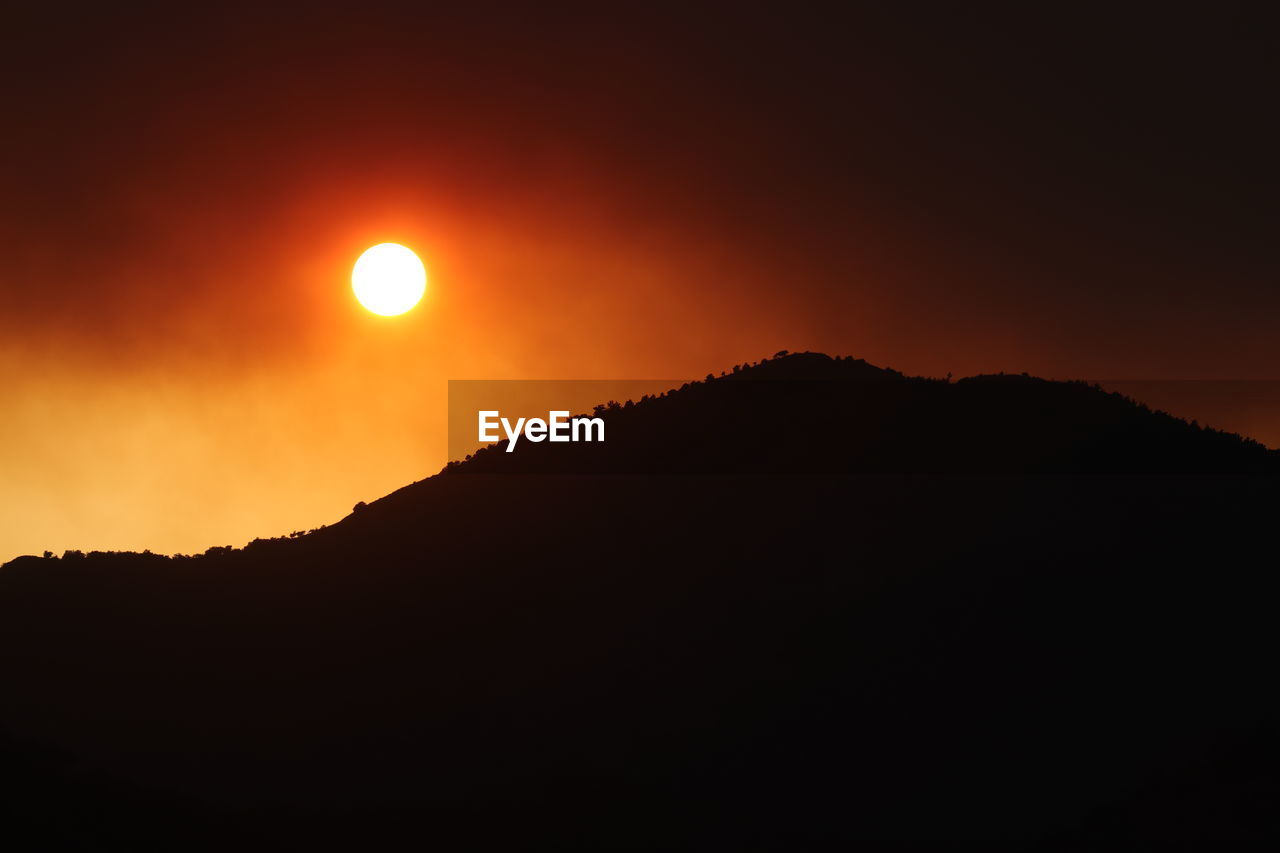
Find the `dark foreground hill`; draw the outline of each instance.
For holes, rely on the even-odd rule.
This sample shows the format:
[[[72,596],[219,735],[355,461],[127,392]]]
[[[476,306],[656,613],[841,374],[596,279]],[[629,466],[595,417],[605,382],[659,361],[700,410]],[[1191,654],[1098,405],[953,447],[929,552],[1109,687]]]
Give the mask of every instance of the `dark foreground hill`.
[[[1068,849],[1103,840],[1275,839],[1280,745],[1269,681],[1276,639],[1273,528],[1279,493],[1273,453],[1236,437],[1197,428],[1086,386],[995,376],[950,383],[908,378],[858,362],[808,355],[779,359],[606,414],[606,445],[523,445],[510,454],[491,449],[312,534],[189,559],[129,554],[17,560],[0,569],[0,779],[5,840],[97,849],[386,847],[394,838],[445,849],[806,849],[865,839],[980,839]]]

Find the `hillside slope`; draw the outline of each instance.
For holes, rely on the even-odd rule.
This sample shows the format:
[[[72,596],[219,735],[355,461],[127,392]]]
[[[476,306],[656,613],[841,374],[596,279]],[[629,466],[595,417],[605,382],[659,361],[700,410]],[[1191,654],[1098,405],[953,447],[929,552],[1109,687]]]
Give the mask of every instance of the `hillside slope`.
[[[399,835],[453,848],[554,844],[563,849],[801,849],[866,839],[996,839],[1051,846],[1095,839],[1275,838],[1277,709],[1265,682],[1276,637],[1274,572],[1255,555],[1268,552],[1278,495],[1273,453],[1236,437],[1199,429],[1089,387],[1008,376],[948,382],[912,379],[859,362],[809,354],[783,358],[607,413],[606,444],[492,448],[312,534],[184,559],[125,554],[17,560],[0,569],[0,746],[8,838],[26,831],[69,847],[182,849],[386,843]]]

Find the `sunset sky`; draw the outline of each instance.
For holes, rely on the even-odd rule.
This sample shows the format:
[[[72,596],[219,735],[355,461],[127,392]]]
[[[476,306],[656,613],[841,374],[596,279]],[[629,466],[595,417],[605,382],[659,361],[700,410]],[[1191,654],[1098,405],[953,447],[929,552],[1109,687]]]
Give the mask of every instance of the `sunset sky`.
[[[693,12],[679,5],[440,9],[364,2],[350,7],[219,4],[198,13],[164,4],[81,13],[61,8],[9,13],[4,29],[0,177],[0,558],[76,547],[193,551],[318,526],[444,465],[447,379],[690,379],[787,348],[849,354],[910,373],[1028,372],[1058,378],[1259,380],[1280,378],[1279,129],[1273,82],[1276,28],[1225,2],[1192,10],[1020,12],[1017,6],[818,15],[791,7]],[[375,317],[352,299],[350,267],[365,248],[387,240],[413,247],[430,272],[426,299],[402,317]]]

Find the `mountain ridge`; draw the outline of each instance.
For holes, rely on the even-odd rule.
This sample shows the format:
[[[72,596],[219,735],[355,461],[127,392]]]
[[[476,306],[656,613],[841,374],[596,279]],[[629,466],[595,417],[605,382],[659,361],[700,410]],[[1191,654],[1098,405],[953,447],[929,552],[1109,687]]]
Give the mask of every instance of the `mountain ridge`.
[[[1154,474],[1274,474],[1280,471],[1280,453],[1237,434],[1194,424],[1088,382],[1047,380],[1025,374],[981,374],[956,380],[911,376],[849,356],[783,351],[756,363],[744,364],[638,401],[601,403],[594,411],[610,426],[609,440],[601,447],[572,447],[522,442],[514,453],[506,453],[505,439],[445,465],[437,474],[409,484],[372,501],[358,503],[353,514],[309,533],[338,525],[389,498],[417,490],[439,477],[483,473],[659,474],[772,473],[803,474]],[[908,414],[920,420],[906,425],[900,417],[859,434],[860,453],[808,456],[797,452],[778,459],[761,439],[742,447],[727,448],[714,420],[740,418],[744,408],[757,412],[766,405],[793,419],[796,410],[783,408],[798,395],[770,391],[765,383],[795,383],[831,413],[823,418],[847,417],[851,407],[841,404],[841,395],[853,395],[856,406],[912,407]],[[1057,417],[1084,403],[1090,414],[1073,419],[1067,431],[1050,436],[1058,447],[1037,457],[1033,443],[1044,439],[1048,418],[1033,418],[1002,434],[984,436],[970,426],[934,453],[921,452],[920,445],[940,437],[926,428],[927,418],[951,423],[980,413],[988,423],[1011,418],[1021,408],[1041,407],[1039,414]],[[660,412],[666,429],[650,431],[649,411],[684,404],[704,406],[708,395],[719,395],[722,406],[699,420],[680,420],[682,432],[668,428],[683,413]],[[776,442],[797,441],[797,434],[823,428],[818,421],[788,427],[785,436],[774,422],[764,437]],[[727,391],[743,387],[766,388],[755,398],[736,402]],[[255,538],[244,548],[296,537]],[[242,550],[217,545],[204,553]],[[45,558],[23,555],[8,563]],[[813,394],[817,383],[828,384],[821,394]],[[911,456],[905,452],[910,443],[918,445]],[[130,551],[88,553],[151,554]],[[1009,442],[1002,450],[991,439]],[[1159,446],[1142,448],[1155,437]],[[1011,437],[1023,429],[1023,441]]]
[[[957,382],[903,379],[813,358],[799,363],[809,378],[781,381],[717,380],[607,413],[613,456],[577,455],[579,473],[544,473],[543,454],[488,450],[503,472],[474,462],[405,487],[314,533],[187,557],[116,553],[13,560],[0,574],[0,816],[9,838],[47,839],[51,826],[74,826],[73,849],[220,849],[306,843],[323,848],[412,839],[458,849],[806,849],[869,840],[1005,839],[1027,847],[1082,846],[1103,837],[1157,840],[1275,838],[1279,784],[1266,757],[1280,755],[1280,711],[1266,677],[1279,636],[1272,610],[1280,582],[1255,556],[1269,550],[1280,480],[1262,471],[1273,452],[1205,431],[1094,389],[1013,378]],[[676,452],[688,426],[759,413],[741,434],[701,436],[716,464],[696,466]],[[847,446],[812,430],[872,409]],[[1117,477],[1097,474],[1135,445],[1149,439],[1148,455]],[[833,382],[811,374],[842,369],[873,381]],[[651,452],[626,422],[656,429]],[[942,412],[955,435],[915,416]],[[1006,440],[1026,427],[1050,444]],[[992,454],[952,465],[947,454]],[[1154,462],[1182,466],[1152,477]]]

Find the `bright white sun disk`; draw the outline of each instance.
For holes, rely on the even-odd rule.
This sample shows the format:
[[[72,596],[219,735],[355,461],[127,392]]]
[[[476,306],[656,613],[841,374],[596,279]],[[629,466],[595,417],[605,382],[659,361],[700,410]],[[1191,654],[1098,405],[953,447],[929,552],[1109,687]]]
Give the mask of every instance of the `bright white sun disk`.
[[[425,294],[427,276],[423,263],[413,251],[402,245],[394,243],[381,243],[366,250],[357,260],[352,272],[352,287],[357,299],[367,309],[377,314],[387,316],[402,314],[415,306]]]

